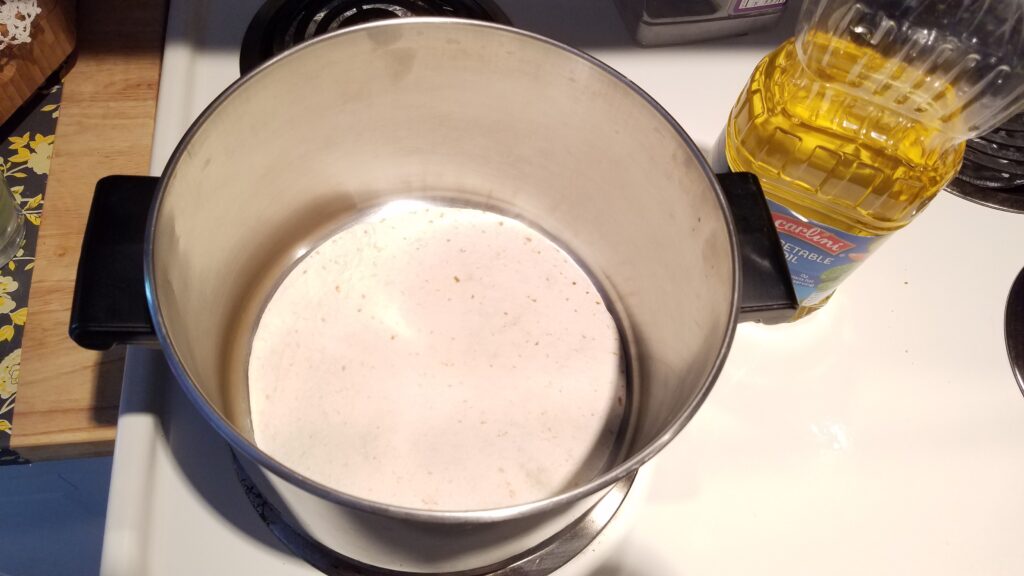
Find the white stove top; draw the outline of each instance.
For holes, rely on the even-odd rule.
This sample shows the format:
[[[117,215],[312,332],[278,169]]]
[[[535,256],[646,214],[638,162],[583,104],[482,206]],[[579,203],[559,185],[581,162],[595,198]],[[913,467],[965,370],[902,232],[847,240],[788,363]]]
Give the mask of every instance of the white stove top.
[[[1024,216],[990,210],[943,193],[915,223],[897,234],[847,281],[825,309],[792,326],[741,325],[726,368],[704,406],[682,434],[642,472],[640,496],[628,500],[630,521],[614,522],[603,551],[581,559],[571,570],[586,576],[647,575],[851,574],[1016,575],[1024,573],[1024,521],[1024,403],[1008,365],[1003,338],[1003,310],[1009,287],[1024,262]],[[314,574],[313,570],[285,551],[261,523],[238,488],[225,444],[198,416],[167,373],[159,352],[135,349],[129,351],[101,569],[106,576],[243,573],[277,575]],[[705,150],[709,149],[755,62],[788,34],[786,25],[770,34],[685,47],[640,50],[631,43],[611,2],[506,0],[500,2],[514,24],[581,47],[624,73],[662,103]],[[238,44],[260,0],[171,0],[151,171],[159,173],[179,138],[202,108],[238,75]]]

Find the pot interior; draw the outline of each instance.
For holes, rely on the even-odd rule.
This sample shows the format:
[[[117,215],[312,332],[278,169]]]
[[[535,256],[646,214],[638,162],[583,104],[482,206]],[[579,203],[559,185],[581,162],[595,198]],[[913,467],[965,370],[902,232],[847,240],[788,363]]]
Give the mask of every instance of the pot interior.
[[[710,385],[732,331],[736,282],[732,243],[720,196],[694,146],[664,111],[633,86],[598,63],[560,45],[511,29],[468,21],[415,18],[357,28],[320,38],[285,54],[234,85],[197,122],[169,164],[152,223],[150,265],[151,302],[167,350],[218,417],[230,425],[229,441],[253,442],[246,378],[247,352],[259,313],[283,274],[338,225],[390,200],[419,199],[483,207],[524,220],[553,238],[578,259],[605,293],[605,301],[617,317],[631,359],[631,432],[619,469],[631,458],[648,458],[685,424]],[[595,490],[619,470],[612,470],[589,487]]]

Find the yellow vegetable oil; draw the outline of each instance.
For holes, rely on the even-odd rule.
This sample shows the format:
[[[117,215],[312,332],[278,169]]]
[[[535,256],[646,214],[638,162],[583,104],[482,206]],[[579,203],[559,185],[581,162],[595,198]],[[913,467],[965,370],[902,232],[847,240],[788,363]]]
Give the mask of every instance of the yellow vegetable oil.
[[[1024,1],[970,2],[963,0],[804,0],[794,36],[760,63],[730,115],[716,163],[727,162],[730,169],[753,172],[760,177],[774,216],[803,315],[823,305],[843,279],[888,235],[904,226],[920,212],[957,170],[968,138],[982,134],[1014,115],[1024,96]]]
[[[885,56],[871,46],[813,30],[788,41],[760,62],[732,111],[725,132],[725,157],[731,170],[755,173],[760,179],[778,228],[800,304],[797,319],[824,305],[840,282],[889,234],[908,224],[957,172],[964,149],[957,91],[927,70],[918,69],[904,59]]]

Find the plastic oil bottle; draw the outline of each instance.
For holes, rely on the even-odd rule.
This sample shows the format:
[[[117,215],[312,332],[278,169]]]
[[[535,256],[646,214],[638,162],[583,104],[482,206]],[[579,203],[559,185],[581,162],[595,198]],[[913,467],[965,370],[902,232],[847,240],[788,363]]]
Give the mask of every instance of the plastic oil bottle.
[[[771,207],[801,305],[797,319],[823,306],[843,279],[890,234],[908,224],[958,171],[965,140],[1002,122],[1020,106],[1024,85],[1024,0],[955,1],[947,0],[805,0],[797,34],[760,62],[733,108],[721,142],[730,169],[758,174]]]

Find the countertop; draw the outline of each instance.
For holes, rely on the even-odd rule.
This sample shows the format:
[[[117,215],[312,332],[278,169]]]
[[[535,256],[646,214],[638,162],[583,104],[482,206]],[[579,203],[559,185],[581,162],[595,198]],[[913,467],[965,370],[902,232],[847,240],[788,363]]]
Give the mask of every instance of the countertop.
[[[30,313],[24,339],[12,448],[31,461],[112,454],[115,434],[124,358],[123,348],[101,353],[81,349],[68,338],[68,322],[79,252],[95,182],[108,174],[148,174],[166,14],[166,0],[79,0],[78,5],[78,33],[77,60],[64,80],[63,97],[36,256],[36,264],[29,300]]]

